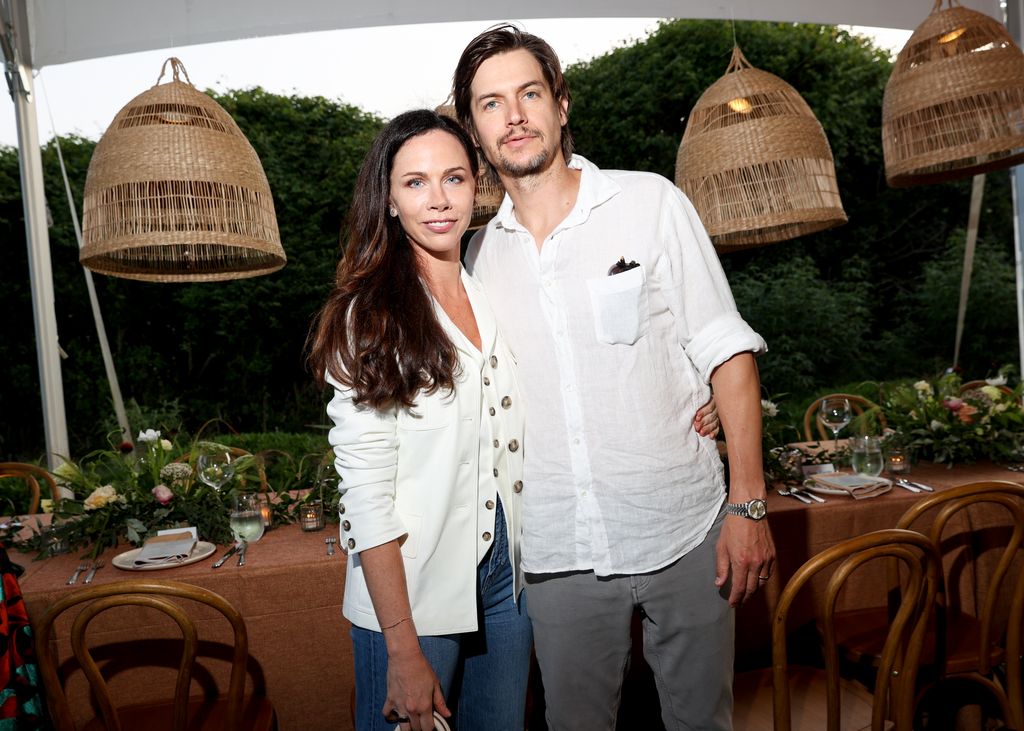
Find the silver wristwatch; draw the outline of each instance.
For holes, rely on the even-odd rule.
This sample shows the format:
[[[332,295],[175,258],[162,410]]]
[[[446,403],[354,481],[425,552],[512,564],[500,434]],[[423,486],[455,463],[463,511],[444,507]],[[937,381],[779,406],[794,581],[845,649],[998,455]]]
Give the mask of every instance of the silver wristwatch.
[[[767,514],[767,508],[766,501],[762,499],[753,499],[745,503],[725,503],[725,509],[728,514],[742,517],[757,521],[763,519]]]

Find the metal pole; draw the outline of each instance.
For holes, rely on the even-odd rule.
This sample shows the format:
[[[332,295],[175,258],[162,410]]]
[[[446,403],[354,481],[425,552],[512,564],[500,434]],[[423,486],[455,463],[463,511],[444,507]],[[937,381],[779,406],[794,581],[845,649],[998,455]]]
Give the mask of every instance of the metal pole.
[[[1014,218],[1016,285],[1018,321],[1018,336],[1020,375],[1024,378],[1024,228],[1021,223],[1024,218],[1024,166],[1018,165],[1010,170]],[[1024,37],[1024,0],[1007,0],[1007,26],[1011,36],[1020,48]]]
[[[54,301],[54,292],[43,182],[41,154],[33,92],[32,69],[19,50],[18,39],[29,38],[24,0],[11,0],[0,5],[3,15],[4,54],[7,67],[7,77],[15,107],[19,146],[19,160],[30,277],[47,458],[51,470],[69,456],[69,448]]]

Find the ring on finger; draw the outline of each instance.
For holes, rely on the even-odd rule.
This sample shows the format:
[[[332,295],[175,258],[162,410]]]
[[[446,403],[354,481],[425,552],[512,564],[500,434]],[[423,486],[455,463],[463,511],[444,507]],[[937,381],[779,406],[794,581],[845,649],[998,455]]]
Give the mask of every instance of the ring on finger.
[[[757,577],[759,581],[767,581],[771,578],[771,574],[767,575],[769,576],[760,576],[760,575]]]
[[[393,709],[386,714],[385,715],[385,721],[389,723],[408,723],[410,719],[406,716],[400,715],[397,709]]]

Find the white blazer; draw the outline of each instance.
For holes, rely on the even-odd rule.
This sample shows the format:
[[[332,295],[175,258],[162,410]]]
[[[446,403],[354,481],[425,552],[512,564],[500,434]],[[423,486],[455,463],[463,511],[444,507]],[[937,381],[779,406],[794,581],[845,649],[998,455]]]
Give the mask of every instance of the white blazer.
[[[336,392],[326,411],[335,423],[329,434],[341,483],[340,536],[348,561],[343,613],[354,625],[375,631],[380,629],[367,589],[358,552],[396,539],[400,540],[414,622],[419,635],[452,634],[477,630],[477,565],[493,539],[496,491],[505,512],[510,558],[515,574],[514,597],[519,588],[519,522],[523,459],[524,411],[517,384],[514,357],[498,333],[495,320],[480,284],[463,270],[462,279],[475,314],[482,341],[482,352],[476,349],[434,301],[436,316],[459,352],[462,371],[453,392],[419,393],[414,409],[394,408],[383,411],[353,405],[350,391],[328,377]]]

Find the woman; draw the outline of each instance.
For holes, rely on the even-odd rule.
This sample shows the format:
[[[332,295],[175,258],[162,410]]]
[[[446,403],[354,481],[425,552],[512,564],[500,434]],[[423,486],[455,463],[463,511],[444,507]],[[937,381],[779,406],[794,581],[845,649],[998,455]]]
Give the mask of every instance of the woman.
[[[460,241],[471,220],[478,160],[470,139],[455,121],[423,109],[398,116],[383,130],[365,159],[357,183],[346,252],[338,267],[337,284],[317,319],[311,353],[311,367],[336,389],[328,410],[336,426],[329,433],[341,482],[342,545],[349,553],[343,614],[353,623],[357,694],[357,727],[362,731],[394,728],[433,729],[433,710],[447,717],[454,710],[461,728],[522,729],[532,635],[517,577],[519,493],[522,487],[523,416],[511,354],[500,337],[481,289],[460,267]]]

